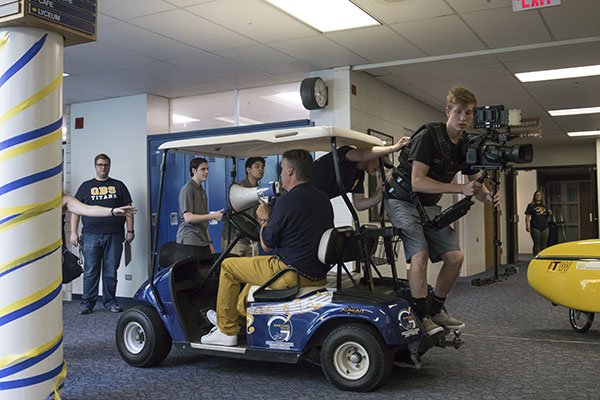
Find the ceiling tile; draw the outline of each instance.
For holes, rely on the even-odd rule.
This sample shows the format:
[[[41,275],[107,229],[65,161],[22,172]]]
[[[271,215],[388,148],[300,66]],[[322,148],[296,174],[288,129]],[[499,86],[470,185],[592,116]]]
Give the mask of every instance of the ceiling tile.
[[[298,72],[308,74],[314,67],[278,51],[263,45],[250,46],[218,52],[218,54],[229,59],[248,65],[258,70],[271,74],[280,74]]]
[[[91,73],[104,72],[114,69],[115,68],[98,62],[90,61],[89,62],[87,57],[78,57],[72,56],[65,54],[64,59],[64,72],[73,75],[87,74]]]
[[[153,61],[151,58],[110,45],[99,42],[92,42],[81,45],[66,47],[64,51],[65,56],[72,56],[77,58],[84,59],[89,62],[102,64],[117,68],[126,67],[147,63]]]
[[[99,12],[118,19],[123,20],[158,13],[175,8],[176,7],[161,0],[100,0],[98,3],[98,8]]]
[[[366,59],[370,62],[384,62],[388,61],[422,57],[426,54],[407,41],[391,29],[385,26],[379,26],[360,29],[348,30],[326,34],[325,36]]]
[[[181,67],[166,62],[158,61],[124,70],[135,73],[136,72],[158,79],[170,84],[182,86],[195,86],[215,82],[215,78],[200,73],[200,72]]]
[[[353,53],[347,49],[322,36],[313,37],[272,43],[269,45],[291,56],[313,65],[320,69],[324,69],[342,66],[364,64],[367,60]]]
[[[102,42],[141,54],[159,60],[168,60],[192,51],[196,51],[197,49],[169,38],[162,36],[125,22],[119,22],[111,25],[110,28],[101,30],[98,35],[98,40]]]
[[[394,30],[429,55],[434,55],[458,53],[485,49],[486,47],[460,19],[456,16],[444,16],[423,21],[394,24],[389,26]]]
[[[483,1],[465,0],[446,0],[451,7],[455,10],[460,13],[467,13],[477,11],[487,10],[501,8],[512,8],[511,3],[506,0],[487,0]]]
[[[535,43],[549,42],[552,39],[545,26],[540,15],[537,11],[531,11],[513,12],[511,8],[498,9],[475,12],[462,15],[462,17],[484,43],[491,48],[500,48]]]
[[[556,40],[561,40],[600,35],[600,1],[596,0],[580,0],[578,1],[564,1],[558,6],[545,8],[540,10]]]
[[[280,10],[261,0],[222,0],[218,2],[211,2],[186,8],[193,13],[206,19],[240,34],[264,43],[318,35],[319,32]],[[224,13],[224,9],[236,11]]]
[[[215,24],[184,10],[179,9],[149,16],[134,19],[129,22],[150,31],[163,35],[206,51],[216,51],[240,47],[255,44],[254,41]]]
[[[354,0],[353,2],[378,20],[387,24],[391,24],[399,22],[415,21],[437,17],[441,16],[454,14],[453,10],[442,0],[422,0],[418,1],[414,0],[408,1],[386,2],[381,0]]]
[[[252,79],[266,76],[267,74],[234,61],[229,60],[220,56],[204,52],[198,51],[178,58],[170,59],[170,63],[190,69],[201,72],[206,75],[214,77],[220,80],[227,80],[231,82],[246,78]]]

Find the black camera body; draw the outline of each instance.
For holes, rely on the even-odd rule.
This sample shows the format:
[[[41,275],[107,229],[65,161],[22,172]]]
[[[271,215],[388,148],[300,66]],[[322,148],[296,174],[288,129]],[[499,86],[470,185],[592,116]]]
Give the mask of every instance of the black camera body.
[[[487,130],[482,134],[468,134],[465,146],[466,163],[471,166],[476,168],[493,169],[500,169],[505,167],[507,163],[515,163],[519,164],[531,162],[533,158],[533,149],[531,144],[515,145],[505,145],[506,142],[518,136],[510,133],[510,126],[520,124],[520,111],[516,110],[506,110],[502,104],[494,106],[476,107],[474,110],[474,120],[473,124],[474,128]],[[504,128],[504,132],[498,132],[498,128]]]

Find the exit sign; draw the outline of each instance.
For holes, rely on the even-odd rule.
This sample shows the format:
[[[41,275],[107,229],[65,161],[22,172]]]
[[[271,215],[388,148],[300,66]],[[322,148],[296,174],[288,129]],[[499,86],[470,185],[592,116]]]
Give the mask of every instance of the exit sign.
[[[513,11],[521,11],[541,8],[560,5],[560,0],[513,0]]]

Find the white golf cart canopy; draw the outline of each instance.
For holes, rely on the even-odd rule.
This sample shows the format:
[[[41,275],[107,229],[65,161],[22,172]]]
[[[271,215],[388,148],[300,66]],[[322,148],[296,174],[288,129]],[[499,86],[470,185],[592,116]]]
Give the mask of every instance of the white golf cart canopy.
[[[333,127],[306,127],[304,128],[286,129],[229,135],[199,137],[197,138],[171,141],[161,144],[158,150],[166,150],[217,157],[225,157],[246,158],[254,156],[261,156],[278,155],[288,150],[295,149],[303,149],[310,152],[319,151],[331,151],[331,138],[336,137],[336,146],[351,145],[359,149],[385,145],[383,141],[378,138],[351,130]]]

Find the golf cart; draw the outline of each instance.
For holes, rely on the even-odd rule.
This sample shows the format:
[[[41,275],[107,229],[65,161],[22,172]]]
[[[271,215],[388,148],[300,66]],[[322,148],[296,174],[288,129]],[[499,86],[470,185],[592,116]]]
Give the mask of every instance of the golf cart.
[[[148,367],[156,365],[166,358],[172,346],[207,355],[289,363],[306,360],[319,362],[328,380],[341,390],[370,391],[389,377],[394,360],[408,362],[420,369],[420,356],[433,346],[461,346],[460,331],[454,331],[452,340],[447,339],[448,330],[428,338],[407,300],[409,292],[407,280],[398,279],[391,240],[398,235],[394,228],[385,226],[382,215],[381,226],[360,226],[356,211],[346,196],[342,196],[354,219],[354,226],[339,227],[328,230],[321,239],[318,258],[334,270],[331,287],[296,287],[280,290],[270,290],[268,285],[284,273],[294,272],[294,268],[283,270],[262,286],[251,288],[247,303],[247,324],[238,338],[238,345],[233,347],[202,344],[199,339],[212,328],[205,315],[206,310],[215,306],[220,264],[240,238],[246,236],[258,241],[257,222],[242,212],[235,212],[229,205],[226,215],[239,232],[223,253],[209,257],[189,257],[181,259],[151,275],[133,297],[146,303],[127,310],[121,317],[116,327],[116,342],[121,357],[131,366]],[[310,151],[332,151],[338,187],[342,188],[337,151],[337,146],[352,145],[360,149],[384,144],[378,138],[352,131],[328,127],[304,128],[179,140],[162,144],[163,156],[162,173],[158,208],[161,203],[167,152],[174,151],[213,157],[242,158],[283,154],[287,150],[300,148]],[[391,267],[392,277],[383,277],[371,259],[381,239],[384,243],[387,261]],[[346,266],[346,262],[357,262],[362,273],[352,274]],[[155,235],[152,256],[152,267],[160,256],[156,251],[158,239]]]

